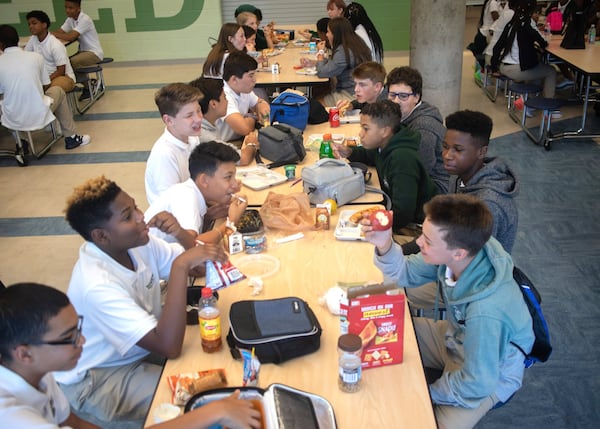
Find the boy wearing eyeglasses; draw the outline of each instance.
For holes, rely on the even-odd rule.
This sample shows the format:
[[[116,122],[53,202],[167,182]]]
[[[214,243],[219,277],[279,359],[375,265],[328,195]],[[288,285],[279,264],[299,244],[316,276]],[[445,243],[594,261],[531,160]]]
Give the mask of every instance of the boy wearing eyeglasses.
[[[143,213],[132,198],[114,182],[102,176],[88,181],[76,188],[68,200],[66,210],[66,220],[86,241],[80,248],[78,260],[74,267],[67,293],[73,304],[86,320],[83,331],[87,341],[77,367],[70,370],[56,373],[56,377],[76,413],[87,420],[112,428],[128,423],[142,425],[162,370],[163,358],[175,358],[180,354],[186,325],[186,302],[187,278],[191,270],[204,265],[206,260],[225,262],[227,258],[222,245],[207,245],[194,247],[184,252],[179,244],[166,242],[150,235]],[[168,278],[168,285],[162,306],[159,282]]]
[[[409,242],[419,231],[418,225],[424,220],[423,205],[437,193],[435,185],[430,178],[418,155],[419,137],[417,133],[409,129],[401,123],[401,111],[398,105],[389,100],[384,100],[364,106],[360,115],[361,130],[359,134],[362,146],[353,148],[334,143],[334,153],[336,157],[364,163],[376,167],[381,189],[391,198],[393,213],[393,229],[397,242]]]
[[[422,88],[423,84],[422,77],[419,71],[407,66],[394,68],[387,76],[388,99],[396,103],[401,107],[402,115],[402,123],[411,129],[419,133],[421,137],[418,152],[422,162],[438,189],[439,193],[444,194],[448,192],[449,175],[444,168],[442,154],[442,144],[446,130],[444,126],[441,114],[436,107],[422,100]]]
[[[52,372],[73,369],[82,353],[85,337],[81,334],[83,317],[78,315],[65,293],[48,286],[32,283],[20,283],[0,290],[0,419],[3,427],[10,428],[47,429],[67,426],[74,429],[98,429],[99,427],[79,417],[72,412],[68,400],[55,381]],[[217,424],[233,428],[260,428],[259,411],[255,410],[250,401],[239,399],[239,390],[229,397],[213,402],[175,419],[152,427],[156,429],[201,429]],[[110,422],[106,427],[118,427],[118,422]]]

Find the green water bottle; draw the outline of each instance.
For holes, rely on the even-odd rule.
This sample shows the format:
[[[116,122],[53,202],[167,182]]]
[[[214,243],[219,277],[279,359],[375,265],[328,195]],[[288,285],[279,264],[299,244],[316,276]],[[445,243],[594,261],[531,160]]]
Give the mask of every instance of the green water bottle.
[[[334,158],[334,156],[332,146],[332,138],[331,134],[328,133],[323,135],[323,138],[320,147],[319,153],[319,157],[320,159],[325,158]]]

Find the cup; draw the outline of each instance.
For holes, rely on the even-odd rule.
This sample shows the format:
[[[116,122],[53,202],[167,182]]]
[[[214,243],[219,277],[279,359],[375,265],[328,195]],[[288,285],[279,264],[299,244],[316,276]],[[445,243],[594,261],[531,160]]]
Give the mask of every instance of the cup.
[[[295,178],[295,172],[296,166],[294,165],[286,165],[284,168],[286,176],[288,180],[294,180]]]
[[[317,51],[317,47],[316,42],[310,42],[309,45],[309,52],[312,53],[316,53]]]

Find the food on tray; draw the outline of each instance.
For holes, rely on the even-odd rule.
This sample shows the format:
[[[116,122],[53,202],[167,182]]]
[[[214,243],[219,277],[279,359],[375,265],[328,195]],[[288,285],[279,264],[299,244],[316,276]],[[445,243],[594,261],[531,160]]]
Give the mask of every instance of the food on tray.
[[[370,213],[369,217],[373,230],[379,231],[383,231],[388,229],[392,227],[393,222],[393,218],[391,213],[386,210],[381,209]]]
[[[176,405],[184,405],[193,395],[206,390],[219,388],[227,386],[227,382],[224,369],[214,369],[212,370],[200,371],[192,373],[184,373],[177,375],[168,376],[167,379],[169,386],[173,392],[173,397],[172,402]]]
[[[382,209],[379,207],[374,206],[366,209],[360,210],[356,212],[350,216],[349,221],[350,222],[354,224],[358,224],[363,217],[365,216],[369,217],[372,213]]]

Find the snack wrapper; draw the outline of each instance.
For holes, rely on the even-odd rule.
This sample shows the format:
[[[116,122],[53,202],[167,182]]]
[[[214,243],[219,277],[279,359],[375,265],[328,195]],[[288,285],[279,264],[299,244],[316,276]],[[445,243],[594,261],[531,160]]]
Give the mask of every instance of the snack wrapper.
[[[185,405],[190,398],[197,393],[207,390],[225,387],[227,386],[227,381],[224,369],[213,369],[209,370],[201,371],[190,373],[184,373],[176,375],[171,375],[167,377],[168,384],[173,393],[172,400],[173,404],[181,406]]]
[[[258,358],[254,355],[253,351],[248,350],[244,349],[239,349],[243,360],[243,386],[258,386],[258,378],[261,364]]]
[[[221,289],[246,278],[246,276],[242,273],[228,260],[224,265],[217,261],[206,261],[206,286],[216,290]]]

